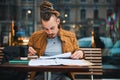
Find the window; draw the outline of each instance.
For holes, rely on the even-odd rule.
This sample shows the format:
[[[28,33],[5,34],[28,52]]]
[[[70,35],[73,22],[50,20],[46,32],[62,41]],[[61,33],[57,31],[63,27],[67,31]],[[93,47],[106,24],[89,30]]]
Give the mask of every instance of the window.
[[[65,15],[64,16],[66,21],[69,21],[70,11],[70,9],[68,8],[66,9],[65,10]]]
[[[107,12],[107,16],[111,16],[109,15],[114,11],[112,9],[108,9]]]
[[[80,14],[81,12],[81,20],[86,18],[86,10],[85,9],[81,9]]]
[[[50,2],[53,2],[51,3],[56,4],[57,1],[55,0],[50,0]]]
[[[65,2],[69,2],[71,0],[64,0]]]
[[[81,2],[86,2],[86,0],[81,0]]]
[[[98,9],[95,9],[94,12],[94,19],[98,19],[99,18],[98,15],[99,11],[98,13]]]
[[[112,3],[112,0],[106,0],[107,2],[108,3]]]
[[[21,0],[24,1],[30,1],[30,2],[34,0]]]
[[[32,9],[22,9],[22,19],[31,21],[32,19]]]
[[[22,14],[22,19],[25,19],[26,15],[26,9],[23,9],[21,10]]]
[[[94,0],[94,3],[98,3],[100,1],[98,0]]]

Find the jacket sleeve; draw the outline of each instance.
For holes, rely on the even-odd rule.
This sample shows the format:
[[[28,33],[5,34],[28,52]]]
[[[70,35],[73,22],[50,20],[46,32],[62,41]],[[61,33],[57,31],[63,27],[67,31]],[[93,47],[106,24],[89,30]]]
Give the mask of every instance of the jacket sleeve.
[[[37,34],[35,31],[31,36],[28,43],[28,46],[33,46],[35,41],[36,41],[37,36],[36,38]]]
[[[75,34],[73,33],[72,41],[74,48],[75,51],[74,52],[78,50],[81,50],[78,45],[78,42]]]

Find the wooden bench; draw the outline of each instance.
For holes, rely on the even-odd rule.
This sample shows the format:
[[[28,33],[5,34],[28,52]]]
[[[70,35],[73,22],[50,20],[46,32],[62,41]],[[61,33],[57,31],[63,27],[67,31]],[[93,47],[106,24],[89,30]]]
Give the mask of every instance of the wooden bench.
[[[102,75],[103,74],[102,63],[102,58],[101,49],[99,48],[81,48],[83,51],[85,56],[85,60],[87,60],[93,63],[95,65],[89,66],[89,71],[85,72],[73,72],[71,73],[72,75],[73,80],[75,80],[75,75],[80,75],[78,76],[83,75],[90,75],[91,76],[91,80],[93,80],[93,75]]]
[[[0,47],[0,66],[2,64],[4,56],[3,49],[4,51],[4,47]],[[30,78],[30,73],[32,72],[28,72],[28,75],[26,79],[29,80]],[[3,74],[4,74],[4,73],[3,72]],[[7,76],[7,73],[6,74]]]
[[[4,56],[3,51],[4,47],[0,47],[0,64],[2,64],[3,56]]]

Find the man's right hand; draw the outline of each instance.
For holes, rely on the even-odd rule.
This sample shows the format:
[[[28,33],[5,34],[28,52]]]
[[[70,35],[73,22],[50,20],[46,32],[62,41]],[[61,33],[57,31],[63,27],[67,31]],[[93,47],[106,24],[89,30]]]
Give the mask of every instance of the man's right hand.
[[[34,47],[29,47],[28,50],[30,56],[35,55],[37,52],[32,48]]]

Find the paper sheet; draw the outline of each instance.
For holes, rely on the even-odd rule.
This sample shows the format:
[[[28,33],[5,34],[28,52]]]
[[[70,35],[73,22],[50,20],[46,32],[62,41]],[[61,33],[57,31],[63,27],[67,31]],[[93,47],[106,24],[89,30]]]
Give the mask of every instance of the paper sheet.
[[[55,59],[47,59],[49,60],[45,59],[40,59],[42,60],[38,59],[32,59],[30,60],[28,65],[33,66],[41,66],[39,65],[43,66],[52,65],[57,65],[55,61],[53,60]]]
[[[90,62],[83,59],[81,60],[76,59],[78,60],[72,59],[55,59],[57,63],[57,64],[66,65],[74,65],[83,66],[94,65]]]
[[[69,53],[65,53],[57,55],[46,57],[48,56],[40,56],[39,59],[49,59],[62,58],[70,58],[71,54],[71,52],[67,52]]]
[[[55,58],[57,59],[32,59],[30,60],[28,65],[31,66],[41,66],[54,65],[72,65],[85,66],[94,65],[90,62],[85,60],[81,60],[67,59],[61,59]]]
[[[90,62],[88,61],[81,59],[83,60],[74,59],[70,59],[71,53],[72,52],[68,52],[68,53],[61,54],[47,57],[45,56],[40,56],[40,57],[36,59],[32,59],[30,60],[28,65],[33,66],[38,66],[43,65],[41,66],[54,65],[76,65],[83,66],[94,65]]]

